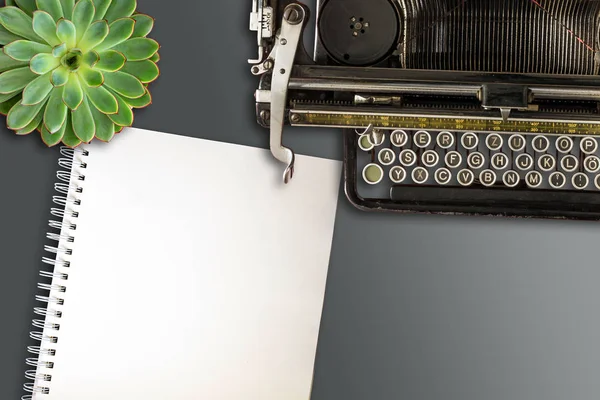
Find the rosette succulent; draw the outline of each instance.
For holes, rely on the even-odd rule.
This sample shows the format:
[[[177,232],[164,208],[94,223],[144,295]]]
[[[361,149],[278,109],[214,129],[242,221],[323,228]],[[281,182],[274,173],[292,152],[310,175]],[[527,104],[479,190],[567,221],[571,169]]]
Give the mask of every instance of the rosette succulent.
[[[159,43],[147,37],[154,25],[154,20],[148,15],[136,13],[137,1],[132,0],[6,0],[6,6],[0,9],[0,84],[0,112],[6,116],[8,128],[23,136],[38,130],[45,145],[52,146],[62,143],[73,148],[96,139],[108,142],[125,127],[133,125],[133,109],[147,107],[152,101],[147,85],[159,77],[158,60]]]

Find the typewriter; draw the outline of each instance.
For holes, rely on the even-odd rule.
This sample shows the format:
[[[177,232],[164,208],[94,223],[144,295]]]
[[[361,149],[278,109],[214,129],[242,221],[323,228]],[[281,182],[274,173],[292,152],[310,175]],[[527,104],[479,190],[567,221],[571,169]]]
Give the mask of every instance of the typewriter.
[[[301,3],[287,0],[252,0],[250,30],[257,35],[257,57],[248,62],[259,87],[255,94],[257,122],[269,132],[271,153],[282,165],[284,182],[293,184],[294,152],[285,146],[283,132],[287,126],[338,128],[343,133],[345,193],[352,204],[364,211],[410,212],[599,220],[600,212],[600,1],[582,0],[318,0],[313,10]],[[302,42],[307,29],[315,32],[315,50],[309,54]]]

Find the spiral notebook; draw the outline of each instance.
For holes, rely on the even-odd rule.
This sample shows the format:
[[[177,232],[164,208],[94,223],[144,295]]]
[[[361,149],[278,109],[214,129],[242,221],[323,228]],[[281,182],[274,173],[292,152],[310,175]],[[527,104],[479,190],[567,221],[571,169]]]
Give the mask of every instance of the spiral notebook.
[[[49,238],[58,243],[48,247],[39,301],[31,337],[41,344],[30,348],[25,399],[44,400],[120,400],[131,399],[158,400],[309,400],[341,174],[340,162],[298,155],[296,176],[290,185],[282,185],[279,169],[266,150],[130,128],[117,136],[111,144],[93,143],[76,150],[62,149]]]

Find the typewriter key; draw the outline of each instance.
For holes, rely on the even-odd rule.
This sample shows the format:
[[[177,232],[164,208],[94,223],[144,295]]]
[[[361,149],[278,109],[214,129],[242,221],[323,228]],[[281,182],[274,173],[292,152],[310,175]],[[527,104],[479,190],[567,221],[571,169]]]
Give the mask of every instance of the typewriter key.
[[[392,164],[393,163],[394,163],[396,157],[394,152],[391,149],[385,148],[379,152],[378,156],[379,162],[383,165],[387,166]]]
[[[554,172],[554,173],[550,175],[550,185],[555,189],[559,189],[563,188],[566,183],[566,178],[564,174],[560,172]]]
[[[597,175],[594,180],[595,187],[600,190],[600,175]]]
[[[543,154],[538,160],[538,167],[543,171],[548,172],[554,169],[556,165],[556,160],[554,156],[547,154]]]
[[[568,153],[573,149],[573,145],[574,145],[573,141],[570,137],[566,136],[563,136],[558,139],[556,143],[556,147],[559,152],[564,153]]]
[[[451,148],[454,144],[455,139],[453,135],[449,132],[441,132],[437,137],[437,145],[443,149],[447,149]]]
[[[390,139],[393,146],[398,147],[402,147],[406,145],[408,140],[408,135],[405,131],[401,130],[397,130],[393,132],[392,132],[390,136]]]
[[[526,176],[525,180],[528,186],[532,188],[536,188],[540,186],[542,183],[543,178],[542,174],[538,171],[530,171]]]
[[[515,160],[517,168],[522,171],[526,171],[532,168],[534,163],[533,157],[530,155],[525,153],[518,156],[517,156],[516,160]]]
[[[368,164],[363,170],[363,178],[366,183],[373,185],[380,183],[382,181],[384,173],[382,167],[376,164]]]
[[[572,183],[575,188],[581,190],[585,189],[588,186],[589,182],[589,178],[583,173],[576,173],[572,178]]]
[[[356,66],[366,66],[375,64],[381,61],[394,51],[398,41],[399,34],[403,29],[397,10],[390,0],[327,0],[319,11],[318,29],[321,42],[332,59],[341,64]]]
[[[479,179],[480,181],[483,185],[488,187],[492,186],[496,183],[497,177],[496,173],[492,170],[487,170],[481,171]]]
[[[412,166],[416,163],[417,159],[417,155],[416,154],[413,150],[408,149],[404,150],[400,153],[400,162],[403,166],[407,167],[411,167]]]
[[[438,163],[440,158],[438,154],[434,151],[432,150],[428,150],[423,153],[422,158],[422,163],[427,167],[431,168],[435,167]]]
[[[435,176],[434,176],[437,183],[441,185],[445,185],[449,183],[452,179],[452,175],[450,171],[446,168],[441,168],[435,172]]]
[[[536,136],[533,140],[532,144],[535,151],[540,153],[545,152],[548,150],[550,144],[548,138],[544,136]]]
[[[503,139],[500,135],[496,134],[490,134],[486,139],[486,145],[488,149],[494,151],[499,150],[502,148],[503,144]]]
[[[598,144],[596,140],[596,139],[587,137],[589,138],[583,138],[581,141],[580,145],[581,151],[582,151],[586,154],[590,155],[596,152],[598,148]]]
[[[512,170],[511,170],[504,172],[503,179],[503,183],[508,187],[512,188],[516,187],[519,183],[520,181],[520,177],[518,173]]]
[[[368,135],[362,135],[359,140],[358,143],[360,148],[364,151],[369,151],[373,149],[374,147],[370,140],[369,139]]]
[[[462,156],[459,152],[455,151],[451,151],[446,154],[445,158],[445,162],[448,167],[453,168],[458,168],[462,163]]]
[[[509,159],[507,155],[503,153],[498,153],[493,155],[491,159],[491,163],[493,167],[494,168],[498,170],[502,170],[508,167],[509,163]]]
[[[398,184],[403,182],[406,178],[406,173],[405,169],[399,166],[396,166],[391,169],[389,174],[390,180],[394,183]]]
[[[526,148],[526,142],[523,136],[519,135],[515,135],[511,136],[509,140],[509,147],[511,150],[516,152],[521,151]]]
[[[569,172],[573,172],[578,168],[578,164],[579,164],[578,160],[575,156],[571,155],[567,155],[561,159],[561,166],[564,171]]]
[[[468,150],[473,150],[477,148],[479,144],[479,140],[478,136],[474,133],[470,132],[464,134],[461,138],[461,143],[464,148]]]
[[[481,153],[477,152],[475,152],[468,155],[467,162],[470,168],[474,169],[478,169],[482,167],[485,161],[485,157]]]
[[[416,146],[420,148],[424,148],[428,147],[431,143],[431,136],[429,132],[425,131],[419,131],[415,134],[414,141]]]
[[[422,184],[426,183],[429,178],[429,173],[425,168],[421,167],[417,167],[413,170],[412,174],[412,178],[414,182],[418,184]]]
[[[584,167],[587,172],[592,173],[597,173],[600,169],[600,160],[598,157],[594,156],[588,156],[584,161]]]
[[[475,176],[472,170],[464,169],[459,172],[457,176],[459,184],[463,186],[469,186],[473,184],[474,182]]]

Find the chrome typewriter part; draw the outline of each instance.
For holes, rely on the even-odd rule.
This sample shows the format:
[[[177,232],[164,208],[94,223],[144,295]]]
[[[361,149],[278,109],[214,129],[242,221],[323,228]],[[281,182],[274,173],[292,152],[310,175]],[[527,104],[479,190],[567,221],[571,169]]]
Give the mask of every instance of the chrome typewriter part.
[[[600,219],[600,152],[598,144],[600,129],[600,2],[581,0],[317,0],[316,10],[291,0],[253,0],[250,27],[258,36],[258,59],[250,60],[252,73],[260,79],[255,98],[258,123],[270,131],[271,152],[285,167],[284,182],[293,180],[294,151],[284,146],[283,133],[286,126],[331,127],[344,131],[346,193],[353,204],[364,210],[379,211],[486,214],[566,218]],[[316,31],[316,49],[311,56],[302,45],[303,32],[308,29]]]

